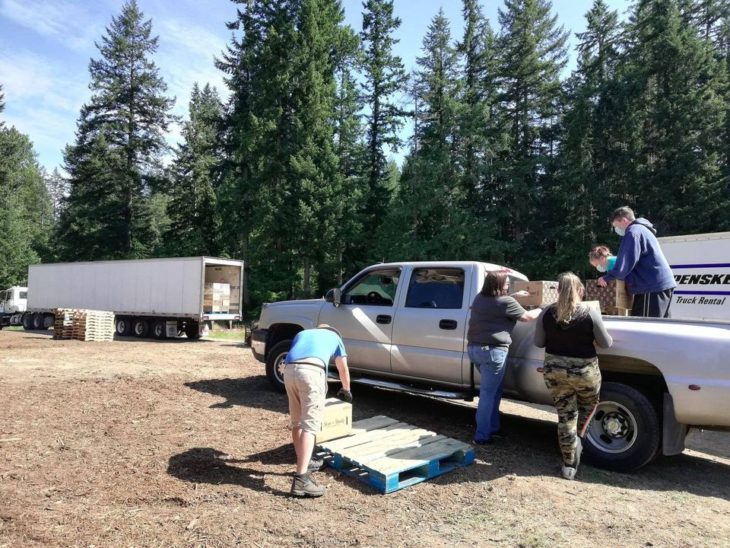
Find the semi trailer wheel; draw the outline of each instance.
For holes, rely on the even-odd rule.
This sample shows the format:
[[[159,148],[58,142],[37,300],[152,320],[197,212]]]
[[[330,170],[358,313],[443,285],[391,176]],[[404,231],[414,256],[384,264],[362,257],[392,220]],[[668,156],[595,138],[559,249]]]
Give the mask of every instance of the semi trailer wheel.
[[[200,338],[200,328],[198,322],[194,322],[190,321],[192,322],[187,322],[184,329],[186,336],[190,339],[196,340]]]
[[[44,319],[44,315],[41,313],[34,313],[32,316],[32,329],[35,330],[41,330],[43,329]]]
[[[147,337],[149,330],[149,324],[147,320],[143,318],[135,318],[133,321],[133,332],[135,336],[139,338],[143,338]]]
[[[606,382],[602,387],[599,405],[586,433],[584,444],[586,460],[597,466],[612,470],[625,472],[637,470],[653,459],[659,452],[661,445],[662,425],[658,411],[646,395],[634,387],[620,383]]]
[[[115,330],[117,335],[127,337],[132,335],[132,322],[131,318],[124,316],[118,316],[115,321]]]
[[[155,339],[161,340],[166,339],[166,320],[155,320],[152,327],[152,334]]]

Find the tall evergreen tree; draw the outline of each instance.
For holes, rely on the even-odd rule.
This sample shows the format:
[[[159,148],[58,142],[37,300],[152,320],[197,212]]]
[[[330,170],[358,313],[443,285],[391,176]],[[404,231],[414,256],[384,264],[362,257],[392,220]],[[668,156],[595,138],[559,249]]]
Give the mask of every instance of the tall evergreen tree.
[[[636,45],[631,55],[634,81],[640,86],[641,95],[637,105],[641,130],[641,146],[636,162],[636,179],[642,190],[637,206],[640,211],[650,217],[665,234],[716,230],[727,217],[728,196],[724,194],[725,186],[720,168],[723,128],[726,110],[722,95],[727,84],[725,70],[716,59],[711,46],[700,37],[695,27],[682,24],[682,18],[676,0],[642,0],[636,7]]]
[[[341,209],[342,178],[335,143],[335,129],[337,89],[335,75],[340,54],[343,14],[339,2],[332,0],[247,1],[235,24],[244,35],[230,47],[220,65],[229,72],[229,85],[236,84],[226,125],[226,139],[233,156],[228,171],[243,174],[239,181],[227,176],[225,185],[226,203],[252,204],[250,222],[245,225],[247,254],[243,256],[251,264],[250,279],[252,302],[312,294],[320,270],[334,271]]]
[[[545,230],[555,242],[555,254],[545,261],[555,271],[568,268],[578,273],[586,271],[585,254],[591,245],[606,240],[606,218],[611,207],[611,183],[609,165],[621,154],[620,147],[615,146],[617,132],[613,121],[622,114],[614,111],[614,85],[619,57],[619,38],[621,29],[616,12],[609,10],[604,0],[595,0],[591,9],[586,15],[587,29],[579,35],[577,69],[566,84],[566,97],[568,104],[563,123],[565,129],[561,144],[560,169],[556,176],[558,180],[548,197],[551,207],[558,209],[559,215],[570,220],[570,224],[559,223]]]
[[[388,184],[388,174],[386,154],[387,150],[396,150],[401,144],[398,131],[402,128],[404,112],[398,104],[399,95],[406,90],[407,76],[402,60],[392,51],[398,41],[394,36],[402,21],[393,15],[393,0],[366,0],[363,4],[364,10],[361,37],[364,52],[362,68],[363,72],[363,97],[366,108],[367,140],[366,170],[367,184],[363,215],[364,219],[363,234],[366,242],[372,241],[372,236],[387,210],[392,191]]]
[[[170,219],[170,227],[164,238],[168,254],[180,256],[205,255],[219,255],[219,219],[216,212],[215,178],[220,156],[218,133],[222,115],[222,106],[217,91],[207,83],[202,89],[195,83],[192,92],[189,107],[189,120],[185,122],[182,132],[184,142],[178,147],[172,169],[172,180],[171,197],[167,208]]]
[[[160,156],[167,149],[164,136],[171,118],[169,114],[173,101],[165,96],[166,86],[149,56],[157,50],[157,38],[151,36],[151,21],[145,20],[135,0],[125,3],[119,16],[115,16],[98,46],[101,57],[90,61],[92,98],[82,109],[77,128],[76,142],[66,149],[65,160],[70,179],[70,191],[60,224],[59,238],[63,259],[133,258],[147,256],[157,243],[159,237],[150,196],[156,190],[161,177]]]
[[[338,158],[340,174],[342,181],[342,217],[340,223],[339,239],[336,243],[334,252],[336,259],[332,265],[335,271],[329,272],[321,268],[319,284],[322,287],[333,283],[342,284],[345,276],[359,270],[367,258],[361,253],[365,207],[366,187],[367,183],[365,163],[367,149],[364,140],[364,129],[361,113],[363,106],[363,100],[359,90],[357,70],[361,63],[360,40],[351,27],[345,27],[341,30],[337,52],[335,75],[337,83],[334,124],[335,134],[335,152]]]
[[[37,163],[30,139],[13,128],[2,125],[0,129],[0,258],[0,288],[26,282],[28,265],[38,262],[48,254],[48,235],[52,228],[53,221],[49,196],[45,188],[42,170]]]
[[[422,49],[423,55],[417,59],[418,67],[415,75],[419,116],[413,148],[403,169],[398,196],[380,233],[378,254],[387,259],[419,259],[464,258],[468,244],[468,236],[466,228],[465,195],[458,183],[460,173],[457,160],[460,80],[457,53],[451,41],[449,23],[441,10],[429,25]]]
[[[542,273],[540,255],[528,251],[536,249],[552,249],[555,243],[544,241],[543,227],[537,222],[542,216],[541,204],[555,168],[554,163],[558,148],[555,131],[560,113],[561,91],[560,73],[567,61],[565,46],[567,35],[557,24],[557,16],[552,13],[550,0],[505,0],[505,8],[498,11],[502,32],[498,41],[501,62],[500,73],[501,94],[500,99],[500,118],[510,139],[508,151],[500,157],[501,185],[499,191],[502,215],[500,219],[502,239],[514,243],[513,251],[507,258],[513,265],[518,257],[522,260],[516,265],[534,276]]]

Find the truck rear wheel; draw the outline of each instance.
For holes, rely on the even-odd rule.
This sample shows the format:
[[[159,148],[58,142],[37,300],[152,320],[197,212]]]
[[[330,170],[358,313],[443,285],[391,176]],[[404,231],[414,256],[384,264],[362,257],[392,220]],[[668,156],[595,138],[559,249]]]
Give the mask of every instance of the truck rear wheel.
[[[124,316],[118,316],[115,321],[115,330],[117,335],[122,336],[132,336],[132,322],[131,318]]]
[[[55,318],[56,317],[52,314],[45,314],[43,317],[43,329],[47,330],[54,326]]]
[[[29,313],[27,313],[23,315],[22,319],[22,323],[24,330],[29,331],[33,329],[33,315]]]
[[[147,337],[149,330],[149,324],[147,320],[143,318],[137,318],[133,320],[132,329],[135,336],[139,338],[143,338]]]
[[[276,390],[280,392],[285,392],[284,380],[283,377],[284,359],[286,358],[292,342],[291,340],[284,340],[276,344],[269,352],[266,361],[266,374],[269,381]]]
[[[166,339],[166,320],[155,320],[152,327],[152,334],[155,339],[161,340]]]
[[[191,339],[196,340],[200,338],[200,327],[198,322],[191,321],[186,323],[184,330],[187,338]]]
[[[625,472],[637,470],[652,460],[659,451],[661,442],[661,421],[656,408],[645,394],[633,387],[618,383],[608,382],[603,384],[601,392],[601,400],[585,436],[584,445],[587,460],[600,467],[612,470]]]
[[[34,313],[32,317],[32,329],[35,330],[42,330],[45,328],[43,327],[44,321],[44,315],[41,313]]]

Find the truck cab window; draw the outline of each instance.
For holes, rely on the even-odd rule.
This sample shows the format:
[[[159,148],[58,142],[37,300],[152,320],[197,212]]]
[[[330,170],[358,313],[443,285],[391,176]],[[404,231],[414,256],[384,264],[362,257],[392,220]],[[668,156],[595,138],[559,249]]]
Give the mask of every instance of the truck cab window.
[[[411,308],[462,309],[464,290],[464,281],[465,277],[464,270],[451,268],[419,268],[414,271],[409,284],[405,307]]]
[[[392,306],[394,302],[396,290],[400,275],[400,270],[387,269],[383,270],[370,271],[345,290],[342,300],[342,304],[352,304],[376,306]]]

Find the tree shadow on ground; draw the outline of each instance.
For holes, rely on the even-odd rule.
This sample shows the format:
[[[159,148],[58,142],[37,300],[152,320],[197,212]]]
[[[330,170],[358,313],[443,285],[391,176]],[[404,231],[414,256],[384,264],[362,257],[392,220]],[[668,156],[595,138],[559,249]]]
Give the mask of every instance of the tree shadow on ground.
[[[185,386],[194,390],[223,398],[225,401],[212,404],[209,408],[230,408],[236,406],[240,406],[266,409],[277,412],[288,413],[288,401],[286,395],[272,390],[265,376],[258,376],[235,379],[226,378],[220,379],[209,379],[184,383]]]
[[[503,438],[490,445],[474,447],[477,459],[476,463],[460,470],[442,475],[432,480],[441,483],[483,482],[503,476],[559,476],[560,459],[555,422],[514,414],[502,413]],[[661,458],[633,473],[618,473],[592,467],[587,459],[582,465],[577,481],[596,483],[636,490],[684,491],[702,496],[711,496],[730,500],[730,466],[692,455],[684,454],[679,456]],[[463,441],[470,444],[474,431],[475,406],[463,402],[411,395],[368,387],[354,385],[353,421],[383,415]],[[237,379],[214,379],[185,383],[189,388],[225,398],[224,402],[213,404],[212,408],[229,408],[237,405],[271,410],[284,414],[288,412],[288,403],[285,395],[272,390],[265,376]],[[371,488],[350,477],[351,486],[364,487],[363,492],[370,492]],[[331,384],[330,393],[336,388],[337,384]]]
[[[211,448],[193,448],[169,458],[167,473],[184,481],[199,483],[207,483],[215,485],[228,484],[280,496],[290,496],[288,492],[272,488],[266,485],[265,480],[266,475],[291,475],[277,472],[266,472],[252,468],[241,467],[236,465],[246,462],[253,462],[249,459],[236,459],[218,450]]]

